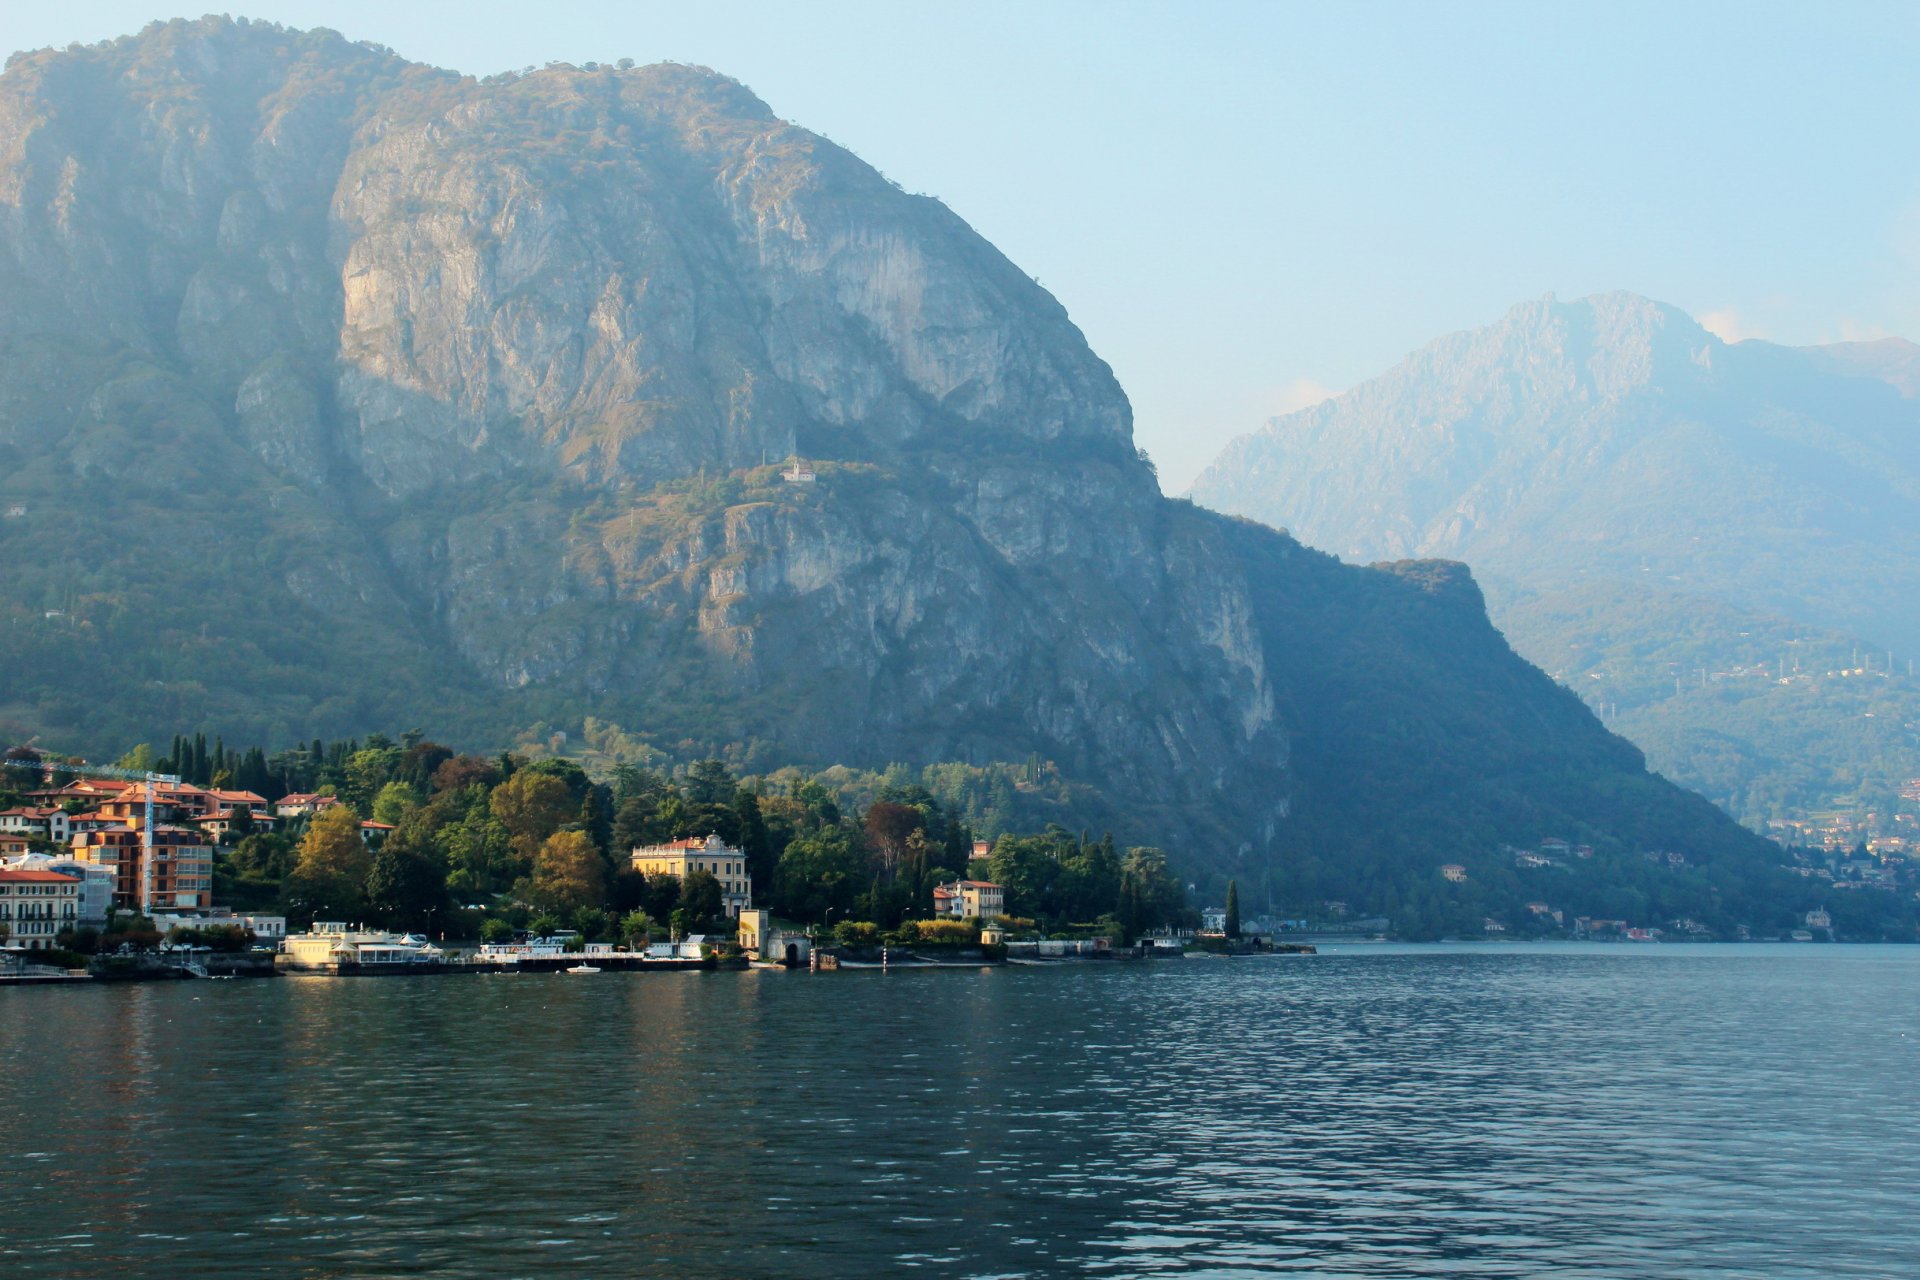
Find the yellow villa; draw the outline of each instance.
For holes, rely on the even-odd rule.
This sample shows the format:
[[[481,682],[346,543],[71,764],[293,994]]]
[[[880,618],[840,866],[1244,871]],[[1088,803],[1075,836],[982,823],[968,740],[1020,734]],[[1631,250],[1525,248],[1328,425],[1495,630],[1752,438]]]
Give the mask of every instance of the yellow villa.
[[[751,886],[743,850],[727,845],[716,835],[711,834],[704,839],[689,838],[656,845],[636,847],[631,852],[631,866],[648,876],[666,874],[683,881],[693,871],[707,871],[720,882],[724,914],[735,919],[751,907]]]

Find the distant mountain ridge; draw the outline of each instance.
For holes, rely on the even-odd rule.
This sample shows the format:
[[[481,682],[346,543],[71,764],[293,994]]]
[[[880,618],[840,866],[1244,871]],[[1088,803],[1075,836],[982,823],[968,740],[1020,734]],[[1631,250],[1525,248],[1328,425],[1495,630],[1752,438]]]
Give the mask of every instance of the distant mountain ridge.
[[[1908,398],[1920,397],[1920,345],[1902,338],[1890,337],[1876,340],[1854,341],[1809,347],[1799,349],[1817,366],[1839,373],[1870,377],[1886,382]]]
[[[1128,401],[1058,303],[935,200],[903,194],[848,152],[781,120],[735,81],[692,67],[561,67],[476,82],[327,34],[208,18],[73,52],[22,55],[0,77],[0,505],[1,625],[15,659],[0,672],[0,722],[79,750],[201,727],[265,745],[422,723],[479,746],[538,722],[562,728],[590,716],[740,764],[1045,760],[1098,800],[1080,818],[1169,845],[1194,868],[1342,866],[1363,834],[1383,905],[1443,852],[1562,833],[1617,857],[1665,846],[1751,870],[1772,855],[1706,803],[1645,774],[1638,753],[1505,647],[1458,565],[1351,569],[1269,530],[1165,499],[1132,442]],[[804,455],[814,479],[786,482],[780,462]]]
[[[1602,704],[1638,709],[1650,694],[1620,692],[1621,664],[1635,654],[1641,668],[1707,672],[1767,662],[1781,678],[1781,652],[1745,653],[1745,633],[1795,634],[1830,648],[1860,636],[1886,676],[1885,650],[1912,657],[1920,647],[1920,401],[1914,398],[1917,347],[1900,339],[1796,349],[1755,341],[1727,344],[1677,309],[1630,294],[1609,294],[1567,303],[1549,299],[1518,305],[1492,326],[1439,339],[1378,378],[1234,441],[1193,487],[1197,502],[1287,527],[1299,538],[1359,561],[1431,554],[1465,559],[1486,577],[1499,621],[1523,653]],[[1622,591],[1667,601],[1667,613],[1620,646],[1584,642],[1609,628],[1605,613],[1577,620],[1602,597]],[[1690,631],[1688,612],[1723,618],[1721,639],[1671,646],[1663,637]],[[1691,782],[1680,744],[1659,762]]]

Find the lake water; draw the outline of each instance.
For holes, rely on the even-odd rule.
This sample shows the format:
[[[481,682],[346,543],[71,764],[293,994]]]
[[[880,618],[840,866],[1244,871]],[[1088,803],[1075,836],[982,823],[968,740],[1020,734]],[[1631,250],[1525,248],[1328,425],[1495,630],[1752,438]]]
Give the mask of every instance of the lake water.
[[[1114,1275],[1885,1277],[1920,1275],[1920,947],[1343,947],[1312,957],[942,972],[722,973],[224,982],[0,992],[0,1276],[963,1276]]]

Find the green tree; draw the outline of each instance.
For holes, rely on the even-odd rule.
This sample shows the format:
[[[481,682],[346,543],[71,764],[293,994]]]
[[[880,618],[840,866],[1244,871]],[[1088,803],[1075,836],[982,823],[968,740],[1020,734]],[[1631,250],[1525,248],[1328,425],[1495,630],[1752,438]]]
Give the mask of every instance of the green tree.
[[[1054,891],[1061,872],[1055,841],[1046,836],[1002,836],[995,844],[988,859],[989,877],[1006,888],[1006,907],[1008,914],[1020,917],[1056,917],[1061,914],[1059,901]]]
[[[1157,847],[1130,848],[1122,865],[1120,910],[1119,917],[1124,930],[1130,937],[1174,922],[1184,901],[1184,894],[1179,881],[1171,874],[1164,852]]]
[[[374,820],[396,826],[421,807],[423,800],[421,793],[411,784],[401,781],[393,781],[384,785],[376,795],[372,805],[372,816]]]
[[[490,811],[484,787],[475,784],[462,793],[473,799],[462,818],[441,828],[436,837],[449,868],[448,887],[464,900],[501,892],[528,869],[513,848],[508,830]]]
[[[154,751],[150,744],[140,743],[114,763],[116,768],[140,772],[153,771],[156,767],[156,759]]]
[[[719,918],[722,912],[723,896],[719,881],[710,871],[694,870],[686,875],[682,885],[680,906],[694,926],[705,926]]]
[[[659,929],[658,925],[644,910],[634,910],[622,917],[619,926],[619,935],[628,947],[636,949],[646,946],[649,942],[653,933]]]
[[[408,827],[402,827],[387,839],[373,857],[365,888],[372,913],[390,928],[405,930],[423,930],[431,928],[437,918],[443,921],[446,908],[446,878],[444,869],[425,837]]]
[[[579,907],[569,916],[569,926],[579,933],[585,941],[592,942],[601,940],[613,925],[614,919],[609,913],[597,907]]]
[[[809,922],[825,922],[830,911],[845,919],[865,879],[863,861],[854,851],[844,831],[831,828],[792,840],[782,854],[776,867],[771,902],[782,915]]]
[[[696,762],[688,768],[684,788],[687,798],[693,805],[722,806],[730,804],[737,788],[733,775],[724,763],[716,759],[707,759]]]
[[[221,899],[240,906],[263,907],[280,899],[285,881],[295,868],[298,856],[297,847],[291,839],[275,833],[256,833],[245,837],[215,863],[216,891]]]
[[[576,809],[587,800],[593,788],[592,784],[584,770],[576,761],[559,757],[548,757],[530,763],[521,772],[525,774],[553,777],[563,783]]]
[[[764,819],[758,795],[742,787],[736,792],[733,804],[740,847],[744,855],[749,876],[756,886],[770,886],[777,862],[778,852],[772,835]]]
[[[493,789],[489,802],[492,815],[502,823],[516,852],[524,859],[531,861],[541,844],[564,824],[576,816],[579,802],[571,793],[566,782],[552,774],[528,769],[518,772]]]
[[[616,807],[612,825],[611,848],[616,858],[624,859],[634,848],[661,843],[669,838],[666,824],[660,813],[663,794],[634,794],[621,799]]]
[[[1238,939],[1241,935],[1240,907],[1237,880],[1229,879],[1226,895],[1224,932],[1228,939]]]
[[[374,798],[392,777],[400,762],[402,753],[392,746],[371,746],[349,755],[342,773],[339,798],[363,817],[370,815]],[[376,736],[370,736],[370,744]]]

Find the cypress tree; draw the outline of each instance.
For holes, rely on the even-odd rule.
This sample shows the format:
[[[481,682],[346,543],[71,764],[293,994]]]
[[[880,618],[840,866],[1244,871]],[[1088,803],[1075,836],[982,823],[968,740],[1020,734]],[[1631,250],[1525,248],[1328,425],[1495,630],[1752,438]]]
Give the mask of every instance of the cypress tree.
[[[1241,932],[1240,909],[1237,881],[1229,879],[1226,897],[1224,933],[1228,939],[1239,939]]]

